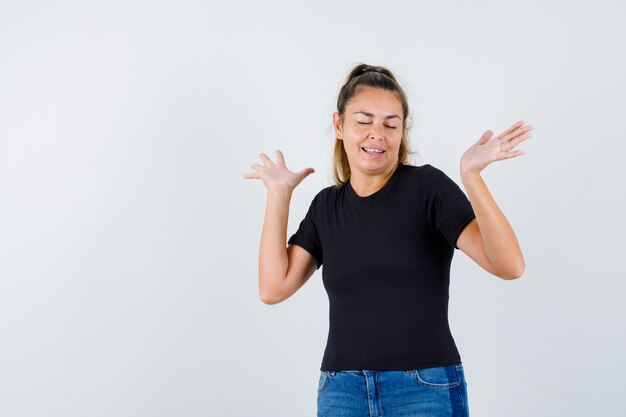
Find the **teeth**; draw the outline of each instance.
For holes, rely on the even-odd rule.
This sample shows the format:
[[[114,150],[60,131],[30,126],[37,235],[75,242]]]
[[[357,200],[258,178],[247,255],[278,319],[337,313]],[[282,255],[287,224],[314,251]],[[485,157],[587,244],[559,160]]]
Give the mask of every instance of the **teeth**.
[[[369,148],[363,148],[367,151],[365,152],[372,153],[382,153],[385,151]]]

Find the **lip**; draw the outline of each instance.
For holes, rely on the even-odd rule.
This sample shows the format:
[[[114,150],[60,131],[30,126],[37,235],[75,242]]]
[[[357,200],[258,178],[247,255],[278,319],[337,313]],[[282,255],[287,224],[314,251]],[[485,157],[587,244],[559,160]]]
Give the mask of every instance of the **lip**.
[[[368,148],[377,149],[383,150],[384,152],[377,154],[371,154],[365,151],[364,148],[366,147],[361,147],[361,151],[363,152],[366,157],[375,159],[380,158],[387,152],[383,149],[378,147],[369,147],[368,145]]]

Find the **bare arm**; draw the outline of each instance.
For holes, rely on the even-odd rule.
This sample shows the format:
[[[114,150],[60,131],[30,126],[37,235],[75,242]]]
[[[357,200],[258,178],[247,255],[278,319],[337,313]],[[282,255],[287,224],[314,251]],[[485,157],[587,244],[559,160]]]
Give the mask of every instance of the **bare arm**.
[[[268,303],[280,287],[287,273],[289,262],[286,246],[286,238],[288,219],[290,201],[292,192],[287,189],[284,190],[279,189],[275,190],[268,190],[264,222],[262,230],[259,254],[259,294],[264,303]]]
[[[476,217],[463,232],[456,245],[474,259],[478,255],[483,260],[483,264],[475,259],[481,266],[500,278],[507,279],[519,278],[523,273],[525,265],[523,256],[516,236],[511,226],[491,195],[483,179],[479,175],[467,174],[461,177],[466,190]],[[478,250],[482,251],[485,255],[477,254]],[[468,247],[467,243],[473,243],[472,247]],[[484,261],[488,261],[485,265]]]
[[[297,173],[293,173],[286,168],[282,152],[276,150],[277,161],[275,165],[264,153],[260,153],[265,165],[251,164],[258,172],[245,174],[243,178],[261,178],[267,187],[267,200],[259,252],[259,295],[262,301],[267,304],[275,304],[287,298],[300,288],[315,271],[316,264],[314,258],[305,250],[299,247],[286,248],[286,239],[290,201],[294,188],[308,175],[315,171],[311,168],[306,168]]]
[[[274,190],[268,192],[265,217],[262,231],[259,255],[259,294],[262,301],[266,304],[277,304],[288,298],[304,285],[316,270],[317,265],[315,260],[309,252],[296,245],[290,245],[285,249],[289,207],[291,195],[289,191]]]
[[[530,125],[524,126],[524,122],[520,121],[498,136],[492,138],[492,131],[486,131],[477,142],[465,152],[461,159],[461,178],[473,208],[476,218],[468,224],[459,237],[457,246],[486,270],[503,279],[512,279],[519,278],[523,273],[525,266],[523,255],[516,236],[511,226],[491,195],[480,173],[489,163],[522,155],[524,151],[512,151],[519,143],[531,137],[529,131],[534,128]]]

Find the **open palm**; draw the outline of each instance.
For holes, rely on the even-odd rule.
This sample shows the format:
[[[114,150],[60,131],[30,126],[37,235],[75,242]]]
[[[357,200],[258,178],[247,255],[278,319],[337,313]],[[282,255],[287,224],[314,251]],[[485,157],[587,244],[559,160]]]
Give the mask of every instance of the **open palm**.
[[[531,125],[524,125],[525,121],[519,121],[498,136],[492,137],[493,133],[491,130],[487,130],[478,141],[465,151],[461,158],[461,172],[465,172],[477,174],[492,162],[515,157],[524,154],[524,150],[512,150],[521,142],[531,137],[530,131],[534,127]]]
[[[250,165],[255,171],[243,175],[243,178],[250,179],[261,179],[269,192],[271,190],[282,189],[291,192],[307,176],[315,171],[313,168],[307,167],[298,172],[292,172],[286,166],[284,156],[280,150],[276,150],[276,158],[277,162],[275,163],[264,153],[259,154],[264,163],[263,166],[255,163]]]

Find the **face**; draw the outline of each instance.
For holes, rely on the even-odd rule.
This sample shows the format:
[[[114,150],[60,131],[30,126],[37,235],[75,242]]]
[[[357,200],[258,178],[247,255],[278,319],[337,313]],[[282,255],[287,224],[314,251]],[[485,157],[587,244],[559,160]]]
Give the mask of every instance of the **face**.
[[[349,161],[350,168],[353,173],[358,170],[365,174],[384,173],[397,165],[399,158],[399,151],[405,122],[403,118],[402,104],[395,93],[379,88],[361,87],[346,107],[343,122],[339,120],[339,112],[334,112],[333,117],[336,137],[342,141]],[[375,153],[374,149],[381,152]]]

